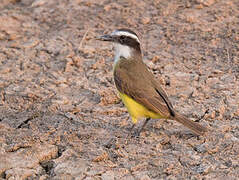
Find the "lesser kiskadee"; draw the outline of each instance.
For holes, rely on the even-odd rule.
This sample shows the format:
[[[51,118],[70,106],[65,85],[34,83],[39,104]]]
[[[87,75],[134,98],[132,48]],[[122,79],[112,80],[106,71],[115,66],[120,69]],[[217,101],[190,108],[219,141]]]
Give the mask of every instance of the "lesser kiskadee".
[[[175,120],[181,123],[193,131],[196,135],[203,135],[207,130],[206,128],[195,122],[189,119],[175,111],[164,90],[162,89],[158,80],[154,78],[153,74],[148,70],[147,66],[143,63],[139,39],[136,33],[131,30],[127,29],[119,29],[108,35],[104,35],[97,38],[98,40],[114,42],[113,43],[115,51],[114,66],[113,71],[115,84],[119,92],[120,97],[127,108],[130,115],[134,124],[141,118],[146,118],[143,128],[150,118],[157,119],[170,119]]]

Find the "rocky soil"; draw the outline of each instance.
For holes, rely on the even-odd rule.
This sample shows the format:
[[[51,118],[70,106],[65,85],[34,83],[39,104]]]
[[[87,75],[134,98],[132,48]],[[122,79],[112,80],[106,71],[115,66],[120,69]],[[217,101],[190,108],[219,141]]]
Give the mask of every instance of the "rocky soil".
[[[139,1],[135,0],[123,1],[104,0],[100,1],[92,0],[0,0],[0,7],[0,179],[67,179],[84,180],[99,179],[106,180],[121,179],[125,180],[174,179],[239,179],[239,0],[159,0]],[[176,122],[169,120],[151,120],[139,137],[126,137],[132,124],[129,116],[118,96],[112,77],[113,52],[110,44],[96,41],[95,37],[122,27],[129,28],[137,32],[142,42],[144,61],[162,83],[176,109],[211,130],[206,137],[197,137],[184,127]],[[139,122],[138,129],[143,122]]]

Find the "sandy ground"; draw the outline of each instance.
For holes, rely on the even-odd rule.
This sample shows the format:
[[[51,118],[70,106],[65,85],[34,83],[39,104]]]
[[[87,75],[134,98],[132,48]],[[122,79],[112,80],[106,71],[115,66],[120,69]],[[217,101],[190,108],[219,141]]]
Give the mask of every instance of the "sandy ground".
[[[239,0],[156,0],[144,1],[82,0],[0,0],[0,148],[0,179],[70,179],[83,180],[99,179],[106,180],[121,179],[125,180],[174,179],[239,179],[239,22]],[[110,44],[96,41],[94,37],[121,27],[130,28],[138,33],[142,42],[144,61],[162,83],[176,109],[187,116],[210,129],[208,137],[196,137],[186,128],[174,121],[152,120],[146,127],[139,138],[126,137],[132,124],[129,116],[118,96],[112,77],[113,52]]]

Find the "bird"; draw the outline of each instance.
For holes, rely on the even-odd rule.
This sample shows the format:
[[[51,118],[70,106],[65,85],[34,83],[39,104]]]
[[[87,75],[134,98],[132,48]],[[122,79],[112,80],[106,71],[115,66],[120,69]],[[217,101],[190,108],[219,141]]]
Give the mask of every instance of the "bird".
[[[135,125],[140,119],[144,118],[146,119],[138,133],[139,136],[141,131],[150,119],[169,119],[174,120],[182,124],[188,128],[197,135],[203,135],[207,132],[207,128],[203,126],[198,123],[193,121],[181,114],[175,110],[166,93],[160,84],[159,80],[157,80],[147,66],[143,61],[140,42],[138,35],[133,31],[129,29],[125,28],[121,28],[116,30],[111,33],[96,37],[97,40],[112,42],[115,52],[113,68],[113,75],[115,84],[120,96],[130,115],[133,123],[132,130]]]

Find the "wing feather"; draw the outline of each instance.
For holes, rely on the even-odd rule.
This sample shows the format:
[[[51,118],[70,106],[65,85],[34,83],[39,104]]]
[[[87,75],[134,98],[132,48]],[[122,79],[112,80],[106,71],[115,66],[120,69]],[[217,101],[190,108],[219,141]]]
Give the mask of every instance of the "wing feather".
[[[115,68],[114,75],[114,79],[117,89],[122,93],[126,94],[137,102],[141,104],[148,109],[153,112],[161,114],[161,115],[166,117],[173,116],[174,112],[172,105],[168,98],[166,94],[154,78],[151,72],[148,71],[146,65],[145,66],[142,71],[142,67],[136,67],[138,66],[138,62],[133,65],[132,66],[132,61],[131,64],[127,64],[121,63],[117,65],[122,67],[118,68]],[[132,69],[129,68],[134,68]]]

